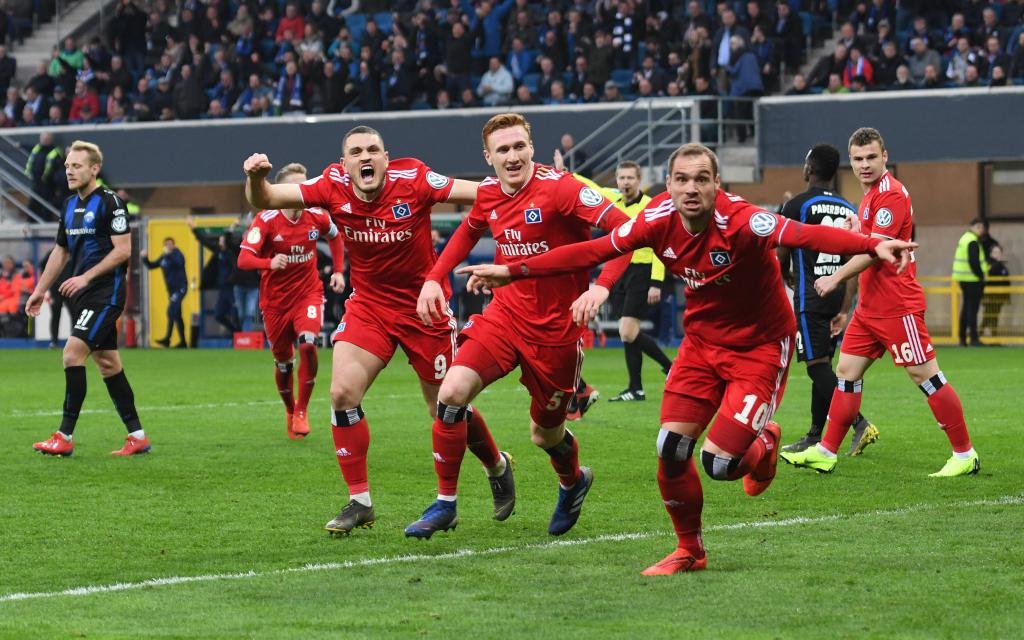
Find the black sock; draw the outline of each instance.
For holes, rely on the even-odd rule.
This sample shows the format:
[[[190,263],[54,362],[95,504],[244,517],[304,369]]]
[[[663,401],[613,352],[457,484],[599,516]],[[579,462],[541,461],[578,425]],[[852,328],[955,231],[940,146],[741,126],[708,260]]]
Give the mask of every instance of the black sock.
[[[119,373],[104,379],[110,396],[118,413],[125,425],[129,433],[142,429],[136,410],[133,391],[122,369]]]
[[[821,362],[807,367],[807,373],[812,381],[811,406],[811,428],[808,434],[820,437],[824,430],[831,401],[836,385],[836,377],[829,363]]]
[[[643,353],[657,362],[661,367],[663,371],[667,371],[671,366],[671,361],[661,349],[653,338],[647,334],[641,331],[639,332],[634,341],[635,345],[639,346]]]
[[[625,342],[624,347],[627,370],[629,378],[628,389],[634,391],[642,389],[641,373],[643,352],[636,342]]]
[[[63,407],[63,418],[59,428],[60,432],[68,436],[73,434],[87,391],[86,371],[84,366],[72,366],[65,368],[66,392]]]
[[[583,393],[586,389],[587,384],[581,376],[576,387],[576,393],[578,394]]]

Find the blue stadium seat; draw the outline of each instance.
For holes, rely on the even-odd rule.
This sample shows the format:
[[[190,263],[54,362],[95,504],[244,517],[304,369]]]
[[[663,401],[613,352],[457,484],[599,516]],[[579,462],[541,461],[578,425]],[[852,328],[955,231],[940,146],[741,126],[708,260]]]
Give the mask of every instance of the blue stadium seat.
[[[810,38],[813,34],[813,17],[811,13],[807,11],[802,11],[798,13],[801,20],[803,33],[805,37]]]
[[[616,69],[611,72],[610,79],[618,85],[623,93],[631,91],[631,88],[633,72],[628,69]]]
[[[562,80],[567,92],[572,84],[574,76],[573,72],[569,71],[562,72]]]
[[[354,42],[359,43],[365,30],[367,20],[367,16],[364,14],[353,14],[346,17],[346,24],[350,32]],[[358,54],[358,51],[353,52]]]
[[[375,14],[374,15],[374,19],[382,33],[388,34],[392,33],[393,23],[392,13],[388,12],[380,12]]]
[[[417,100],[411,104],[410,110],[428,110],[432,109],[431,105],[425,101],[421,100]]]
[[[1013,84],[1019,86],[1024,86],[1024,77],[1018,77],[1013,79]]]
[[[531,93],[536,94],[539,87],[539,83],[540,73],[528,73],[524,75],[522,83],[529,89]]]

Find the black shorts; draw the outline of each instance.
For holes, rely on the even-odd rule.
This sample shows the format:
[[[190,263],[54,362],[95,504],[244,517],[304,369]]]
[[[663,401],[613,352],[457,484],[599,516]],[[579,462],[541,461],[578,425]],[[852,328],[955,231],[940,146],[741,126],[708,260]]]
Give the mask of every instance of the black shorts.
[[[831,337],[831,315],[812,313],[796,313],[797,325],[796,348],[798,361],[804,362],[824,357],[830,358],[834,355],[837,342],[836,338]]]
[[[612,290],[611,297],[612,314],[616,317],[622,317],[645,318],[649,312],[650,306],[647,301],[649,289],[651,285],[651,264],[644,264],[634,263],[629,265],[627,269]]]
[[[71,335],[82,340],[93,350],[116,350],[118,346],[116,323],[123,311],[123,296],[115,296],[110,289],[101,289],[96,291],[86,292],[69,303],[72,321]]]

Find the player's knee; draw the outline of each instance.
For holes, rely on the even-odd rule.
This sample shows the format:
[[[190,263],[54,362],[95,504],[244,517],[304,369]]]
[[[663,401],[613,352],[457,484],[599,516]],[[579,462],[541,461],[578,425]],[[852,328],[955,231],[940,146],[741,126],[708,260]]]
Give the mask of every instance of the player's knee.
[[[350,384],[346,384],[343,380],[332,380],[330,392],[331,396],[332,406],[337,409],[342,409],[359,405],[362,399],[362,392]]]
[[[705,471],[710,478],[714,480],[726,481],[733,477],[734,473],[740,462],[740,458],[725,457],[703,450],[701,452],[701,460]]]
[[[625,318],[620,320],[619,329],[620,338],[625,342],[630,343],[635,340],[639,332],[639,323],[631,318],[627,322]]]
[[[694,438],[662,428],[659,432],[657,440],[657,453],[660,458],[666,461],[683,463],[690,459],[694,450],[696,441]]]
[[[547,451],[559,445],[565,441],[571,446],[573,439],[571,432],[565,428],[564,422],[554,426],[547,426],[537,423],[535,419],[531,425],[531,440],[533,444]]]
[[[438,401],[448,406],[465,406],[471,401],[472,385],[467,381],[459,380],[454,376],[446,376],[438,392]]]

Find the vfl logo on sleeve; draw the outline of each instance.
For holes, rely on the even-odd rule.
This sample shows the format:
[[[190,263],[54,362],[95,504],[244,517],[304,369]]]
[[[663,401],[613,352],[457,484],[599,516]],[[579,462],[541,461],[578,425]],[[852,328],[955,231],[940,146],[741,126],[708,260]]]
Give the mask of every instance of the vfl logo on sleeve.
[[[392,210],[395,220],[400,220],[411,216],[411,206],[407,203],[402,203],[392,206]]]
[[[524,211],[524,219],[526,224],[537,224],[542,222],[542,213],[540,208],[531,208]]]
[[[878,210],[875,215],[874,226],[879,227],[889,227],[893,221],[893,214],[888,208],[883,208]]]
[[[763,237],[767,237],[773,233],[777,225],[777,219],[771,214],[763,211],[754,214],[750,219],[749,225],[752,231],[757,235]]]
[[[252,227],[246,237],[246,242],[250,244],[255,244],[259,243],[261,235],[260,231],[258,227]]]
[[[432,171],[427,173],[426,178],[428,184],[435,189],[440,189],[446,186],[450,181],[448,177]]]
[[[586,207],[594,207],[600,204],[604,200],[603,196],[590,187],[583,187],[579,193],[579,199]]]
[[[631,231],[634,225],[635,219],[631,219],[618,227],[617,234],[620,237],[626,237]]]
[[[712,250],[709,255],[710,255],[711,264],[716,267],[725,266],[731,264],[731,260],[729,254],[723,250]]]
[[[128,226],[127,218],[123,215],[117,215],[112,219],[111,224],[111,228],[114,232],[118,233],[122,233],[126,231]]]
[[[314,241],[319,237],[319,233],[317,229],[311,229],[308,234],[308,236],[309,240]]]

